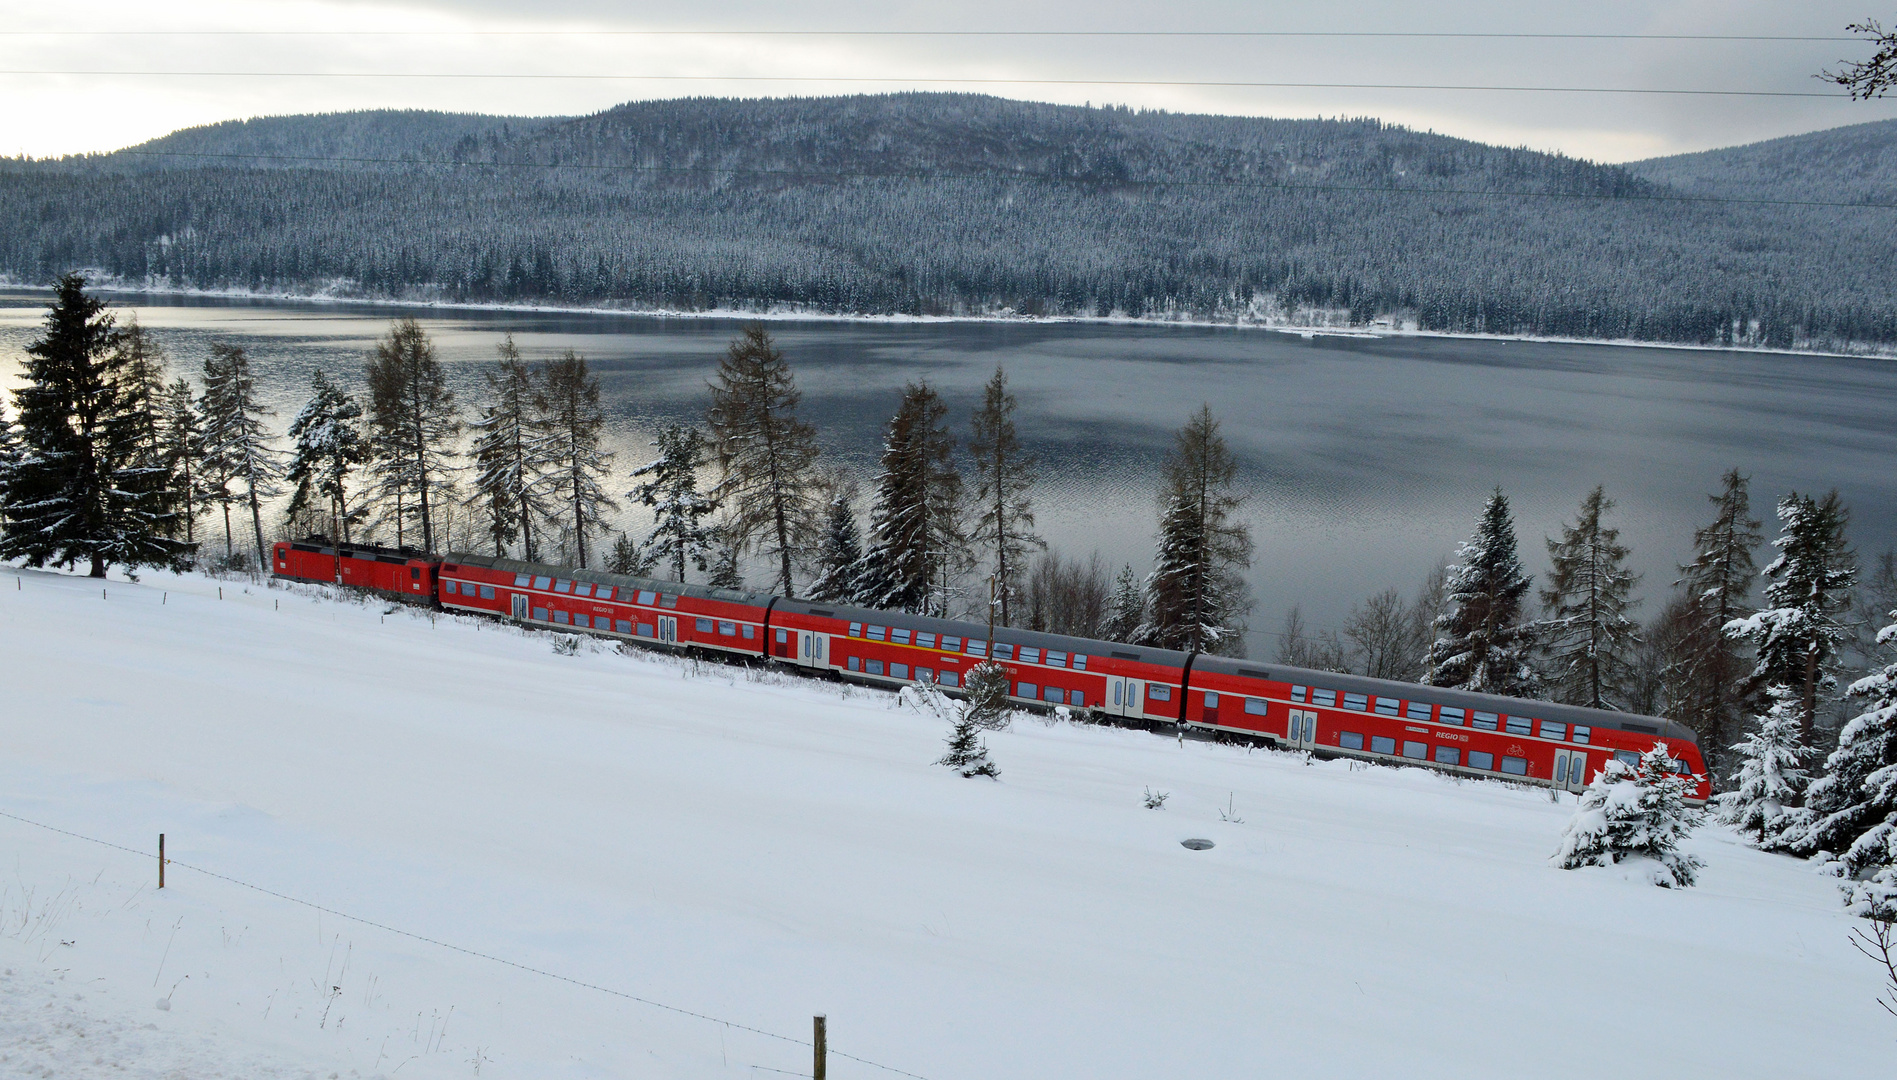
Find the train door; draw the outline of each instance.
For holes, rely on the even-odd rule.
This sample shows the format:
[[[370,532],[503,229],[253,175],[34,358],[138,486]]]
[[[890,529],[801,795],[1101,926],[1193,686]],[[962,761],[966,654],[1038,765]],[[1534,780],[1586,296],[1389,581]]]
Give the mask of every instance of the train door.
[[[512,617],[518,620],[525,621],[529,618],[529,597],[524,594],[514,594],[512,598]]]
[[[1315,727],[1318,715],[1313,711],[1293,708],[1288,710],[1287,727],[1287,746],[1296,749],[1312,749],[1315,745]]]
[[[1104,707],[1110,715],[1138,717],[1143,715],[1144,682],[1140,680],[1108,676]]]
[[[798,631],[799,647],[797,662],[805,666],[823,666],[823,636],[807,631]]]
[[[658,640],[663,643],[672,644],[677,643],[677,617],[663,616],[658,616]]]
[[[1588,782],[1586,752],[1558,749],[1555,756],[1554,777],[1554,786],[1559,789],[1577,792],[1585,790]]]

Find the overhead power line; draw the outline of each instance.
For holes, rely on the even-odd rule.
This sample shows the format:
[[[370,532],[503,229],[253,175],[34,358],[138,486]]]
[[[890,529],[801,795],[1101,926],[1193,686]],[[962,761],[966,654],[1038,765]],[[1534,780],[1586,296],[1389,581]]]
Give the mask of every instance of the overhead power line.
[[[1444,39],[1689,41],[1738,42],[1855,42],[1864,40],[1853,36],[1700,34],[1407,31],[1212,30],[888,30],[834,29],[812,30],[764,29],[352,30],[182,30],[174,29],[108,30],[0,30],[0,37],[86,37],[109,36],[237,37],[589,37],[612,36],[649,37],[941,37],[973,38],[1235,38]]]
[[[1257,89],[1270,88],[1642,95],[1850,99],[1848,94],[1833,92],[1622,87],[1590,87],[1217,80],[1139,80],[1119,79],[868,76],[678,75],[587,73],[404,72],[143,70],[0,70],[0,76],[18,76],[262,78],[516,80],[842,84],[926,84],[933,85],[1171,87]]]
[[[368,164],[482,169],[489,168],[804,179],[904,179],[1049,182],[1119,187],[1170,187],[1225,188],[1277,192],[1397,194],[1423,196],[1511,197],[1657,203],[1712,204],[1897,210],[1897,203],[1738,198],[1714,196],[1523,191],[1503,189],[1425,188],[1384,185],[1287,184],[1238,181],[1150,179],[1116,179],[1008,172],[958,173],[919,170],[865,171],[833,170],[754,170],[691,166],[654,166],[506,161],[490,162],[380,157],[206,153],[124,150],[100,157],[130,156],[199,160],[295,162],[313,164]]]

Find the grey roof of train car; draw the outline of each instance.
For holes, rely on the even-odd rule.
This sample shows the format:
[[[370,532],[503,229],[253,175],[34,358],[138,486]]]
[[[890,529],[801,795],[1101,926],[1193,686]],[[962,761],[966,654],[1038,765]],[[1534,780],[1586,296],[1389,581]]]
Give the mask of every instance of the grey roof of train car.
[[[765,607],[770,603],[774,594],[736,591],[659,579],[617,574],[594,570],[552,566],[497,557],[458,553],[444,556],[445,563],[486,568],[516,574],[525,573],[602,584]]]

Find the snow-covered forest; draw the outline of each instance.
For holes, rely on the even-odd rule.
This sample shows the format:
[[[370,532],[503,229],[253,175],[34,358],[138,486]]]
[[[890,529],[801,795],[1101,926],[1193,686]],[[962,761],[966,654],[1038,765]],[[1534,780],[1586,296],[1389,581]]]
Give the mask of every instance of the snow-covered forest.
[[[969,94],[746,101],[702,99],[628,104],[594,116],[527,121],[410,112],[259,119],[192,129],[116,154],[0,165],[0,273],[42,284],[75,265],[162,287],[561,305],[866,313],[1075,315],[1409,326],[1433,330],[1829,349],[1886,348],[1897,342],[1897,310],[1887,286],[1888,211],[1843,204],[1874,201],[1889,125],[1867,125],[1805,138],[1852,142],[1860,153],[1808,156],[1799,199],[1773,203],[1788,174],[1734,151],[1618,167],[1482,144],[1360,120],[1269,120],[1031,104]],[[1774,147],[1770,161],[1799,160],[1797,148]]]

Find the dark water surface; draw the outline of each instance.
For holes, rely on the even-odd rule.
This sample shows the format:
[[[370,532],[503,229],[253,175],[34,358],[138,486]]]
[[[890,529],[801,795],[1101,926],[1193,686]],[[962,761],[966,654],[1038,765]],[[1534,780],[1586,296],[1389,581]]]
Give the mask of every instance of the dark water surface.
[[[1722,471],[1735,465],[1754,477],[1755,510],[1770,523],[1771,504],[1786,491],[1838,487],[1853,510],[1852,541],[1866,555],[1890,547],[1897,522],[1897,365],[1890,361],[1608,346],[1441,339],[1299,336],[1254,330],[1111,325],[782,321],[770,328],[793,365],[828,456],[866,471],[904,383],[925,378],[944,393],[961,436],[983,381],[1002,364],[1021,403],[1021,434],[1044,463],[1036,501],[1042,531],[1059,550],[1147,568],[1154,534],[1157,469],[1175,428],[1203,402],[1210,402],[1239,458],[1256,545],[1254,627],[1273,631],[1294,603],[1321,625],[1338,623],[1354,601],[1390,585],[1408,591],[1469,532],[1485,494],[1499,483],[1514,500],[1525,560],[1538,575],[1547,565],[1542,544],[1594,484],[1605,483],[1646,595],[1656,599],[1673,579]],[[483,397],[479,374],[508,330],[529,358],[577,349],[601,377],[622,472],[644,461],[656,423],[702,417],[706,380],[738,321],[596,314],[467,311],[124,295],[110,298],[156,332],[177,367],[197,372],[212,340],[234,340],[253,354],[282,427],[302,402],[312,368],[354,374],[392,316],[414,314],[433,335],[469,416]],[[21,348],[35,333],[47,294],[0,293],[0,384],[15,385]],[[1269,654],[1273,639],[1254,634],[1253,654]],[[637,531],[644,519],[629,512],[622,524]]]

